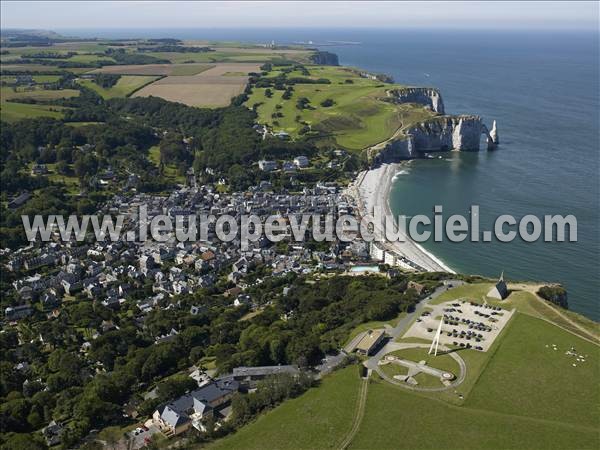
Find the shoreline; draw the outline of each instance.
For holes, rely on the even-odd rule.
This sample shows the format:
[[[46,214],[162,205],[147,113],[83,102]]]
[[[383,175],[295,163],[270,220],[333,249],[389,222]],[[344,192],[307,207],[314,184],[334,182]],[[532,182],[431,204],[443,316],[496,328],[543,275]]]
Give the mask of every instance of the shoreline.
[[[383,164],[378,167],[360,172],[354,181],[351,189],[358,205],[361,216],[375,212],[380,211],[383,217],[390,216],[394,217],[394,222],[397,226],[397,219],[392,213],[389,204],[389,196],[394,178],[409,162]],[[379,227],[375,227],[374,232],[380,247],[388,253],[392,254],[404,261],[400,265],[418,270],[427,271],[455,273],[451,268],[433,254],[412,239],[405,233],[401,233],[404,242],[380,240],[384,233]]]

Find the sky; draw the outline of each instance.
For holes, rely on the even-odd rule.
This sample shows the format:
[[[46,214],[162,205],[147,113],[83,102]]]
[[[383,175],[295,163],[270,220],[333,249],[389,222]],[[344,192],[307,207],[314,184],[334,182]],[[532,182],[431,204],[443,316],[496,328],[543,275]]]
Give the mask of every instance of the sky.
[[[488,28],[547,29],[599,29],[599,3],[595,1],[587,2],[544,2],[540,1],[524,2],[511,1],[503,2],[454,1],[424,2],[350,2],[346,1],[312,2],[281,1],[277,2],[231,1],[215,2],[167,1],[27,1],[2,0],[0,7],[2,28],[64,29],[142,28],[270,28],[279,27],[302,28],[416,28],[449,28],[472,29]]]

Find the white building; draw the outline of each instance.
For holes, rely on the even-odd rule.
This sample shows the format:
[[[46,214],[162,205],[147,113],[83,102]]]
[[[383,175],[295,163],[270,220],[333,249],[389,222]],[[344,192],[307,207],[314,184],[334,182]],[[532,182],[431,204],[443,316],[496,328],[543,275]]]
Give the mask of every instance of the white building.
[[[299,156],[295,158],[294,159],[293,161],[297,168],[304,168],[309,166],[309,161],[307,157],[305,156]]]
[[[259,169],[265,171],[269,172],[277,169],[277,161],[263,160],[258,161]]]

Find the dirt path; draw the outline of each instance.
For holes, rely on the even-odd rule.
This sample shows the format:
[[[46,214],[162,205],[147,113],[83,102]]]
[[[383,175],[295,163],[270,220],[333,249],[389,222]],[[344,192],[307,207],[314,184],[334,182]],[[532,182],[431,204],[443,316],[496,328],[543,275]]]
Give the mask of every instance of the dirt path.
[[[535,297],[538,302],[561,318],[563,320],[584,334],[584,336],[579,335],[557,323],[543,317],[540,318],[566,331],[594,344],[599,345],[600,343],[600,338],[596,335],[564,314],[557,308],[555,308],[537,294],[537,292],[542,285],[536,285],[520,284],[516,286],[531,293]]]
[[[542,317],[542,319],[566,331],[576,335],[581,338],[596,345],[600,345],[600,339],[589,331],[584,327],[577,323],[567,316],[555,308],[550,305],[545,301],[541,299],[536,296],[536,299],[548,309],[549,309],[559,316],[563,320],[565,321],[584,334],[584,336],[574,333],[573,330],[570,330],[550,320],[546,319]]]
[[[347,449],[350,444],[358,431],[364,415],[365,408],[367,396],[369,378],[367,374],[367,377],[363,378],[360,388],[358,397],[356,410],[354,418],[352,427],[350,431],[344,439],[341,444],[339,448],[343,450]]]

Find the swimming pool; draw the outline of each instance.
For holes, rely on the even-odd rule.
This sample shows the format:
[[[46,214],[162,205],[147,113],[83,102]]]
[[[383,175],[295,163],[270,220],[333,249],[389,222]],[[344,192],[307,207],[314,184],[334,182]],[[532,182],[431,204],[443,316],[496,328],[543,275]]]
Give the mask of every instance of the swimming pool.
[[[350,271],[351,272],[358,273],[362,272],[379,273],[380,271],[378,266],[354,266],[349,269]]]

